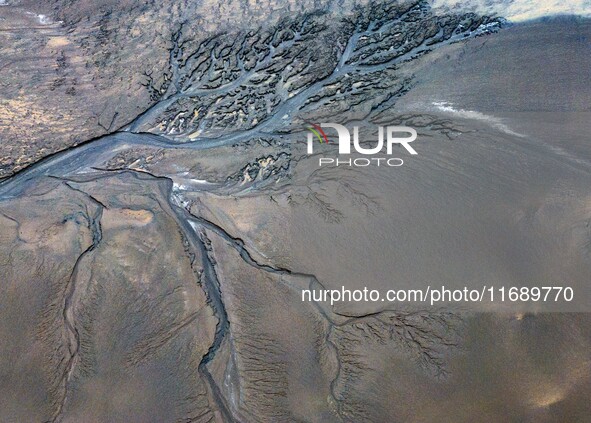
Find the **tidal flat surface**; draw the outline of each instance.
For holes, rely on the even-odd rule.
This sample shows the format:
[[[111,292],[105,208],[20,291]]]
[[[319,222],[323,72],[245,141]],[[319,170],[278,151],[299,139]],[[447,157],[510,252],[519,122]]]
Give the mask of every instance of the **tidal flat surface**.
[[[82,4],[56,1],[49,6],[9,2],[0,8],[0,71],[2,78],[0,129],[3,178],[0,189],[0,421],[79,422],[586,422],[590,413],[591,343],[588,286],[591,269],[591,151],[589,145],[589,21],[581,18],[549,20],[510,25],[502,19],[461,12],[435,13],[426,2],[319,5],[302,10],[290,3],[272,6],[268,22],[257,8],[235,4]],[[405,307],[395,304],[302,302],[302,289],[370,286],[381,290],[427,283],[453,285],[533,285],[552,282],[573,285],[578,295],[570,310],[520,309],[495,305],[467,310],[456,307]],[[317,145],[313,155],[306,154],[306,121],[402,125],[417,129],[416,156],[396,152],[405,165],[395,168],[318,167],[318,156],[334,154],[334,145]],[[221,31],[204,24],[203,15],[238,10],[246,17]]]

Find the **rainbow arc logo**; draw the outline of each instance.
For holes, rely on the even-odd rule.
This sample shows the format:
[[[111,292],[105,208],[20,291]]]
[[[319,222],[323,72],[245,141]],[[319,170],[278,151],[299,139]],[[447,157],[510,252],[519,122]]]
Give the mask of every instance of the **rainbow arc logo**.
[[[328,138],[323,130],[319,125],[307,122],[311,126],[307,128],[317,137],[320,143],[330,143],[328,139]]]

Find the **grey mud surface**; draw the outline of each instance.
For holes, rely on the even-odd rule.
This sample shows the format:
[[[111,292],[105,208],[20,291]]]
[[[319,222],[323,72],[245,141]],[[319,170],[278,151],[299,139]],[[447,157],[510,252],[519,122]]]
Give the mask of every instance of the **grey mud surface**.
[[[238,3],[226,6],[252,17],[220,31],[193,23],[220,10],[204,2],[200,11],[166,2],[144,6],[55,2],[29,16],[32,4],[9,2],[0,8],[3,59],[23,63],[26,36],[48,49],[45,71],[42,62],[2,80],[2,179],[0,191],[0,422],[586,422],[591,411],[591,319],[587,313],[547,313],[499,309],[471,312],[448,308],[408,309],[390,305],[301,302],[302,289],[368,286],[383,289],[421,282],[531,284],[554,280],[581,288],[581,311],[591,271],[591,151],[589,145],[589,41],[591,26],[587,20],[568,19],[509,26],[501,20],[469,14],[435,15],[425,2],[350,5],[303,12],[288,3],[264,23],[260,12]],[[419,133],[416,158],[400,153],[406,165],[382,171],[317,167],[317,154],[331,154],[331,144],[305,154],[305,120],[348,122],[361,116],[366,123],[412,125]]]

